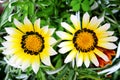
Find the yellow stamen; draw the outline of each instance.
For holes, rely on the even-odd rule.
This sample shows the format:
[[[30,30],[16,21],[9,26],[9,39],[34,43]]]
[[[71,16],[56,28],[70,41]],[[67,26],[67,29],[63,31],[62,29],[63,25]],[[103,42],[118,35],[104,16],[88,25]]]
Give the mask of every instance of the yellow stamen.
[[[75,46],[77,50],[79,50],[83,52],[87,52],[91,50],[95,50],[94,49],[97,45],[97,41],[98,41],[97,37],[94,31],[84,28],[85,29],[79,30],[77,31],[74,36],[73,40],[74,46]]]
[[[83,33],[79,33],[76,38],[76,41],[75,42],[78,46],[79,47],[83,49],[87,49],[94,45],[94,39],[91,33],[85,32],[81,32]]]
[[[41,38],[40,38],[36,35],[31,35],[27,36],[27,38],[25,40],[25,46],[28,50],[32,51],[37,52],[41,49],[43,44]]]

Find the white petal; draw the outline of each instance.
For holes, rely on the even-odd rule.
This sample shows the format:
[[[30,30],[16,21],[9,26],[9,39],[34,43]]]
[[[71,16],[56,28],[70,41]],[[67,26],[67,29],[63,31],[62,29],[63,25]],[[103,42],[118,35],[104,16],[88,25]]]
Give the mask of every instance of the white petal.
[[[61,31],[57,31],[56,34],[62,39],[68,40],[72,40],[73,36],[71,34]]]
[[[63,41],[65,42],[61,42],[58,46],[59,47],[61,47],[73,44],[72,41]]]
[[[82,66],[83,62],[83,53],[81,51],[78,55],[77,53],[76,59],[76,63],[77,67],[78,67]]]
[[[14,51],[14,49],[10,49],[9,48],[5,49],[2,53],[5,55],[12,55]]]
[[[73,15],[71,15],[70,20],[71,20],[73,24],[76,29],[80,29],[80,22],[77,18],[77,16]]]
[[[104,20],[104,17],[102,17],[98,19],[97,27],[98,26],[99,26],[101,22],[105,21]]]
[[[41,54],[40,55],[41,60],[45,65],[50,66],[51,65],[50,58],[50,56],[48,55],[44,55],[47,53],[43,53]]]
[[[111,36],[114,34],[114,31],[107,31],[103,32],[101,35],[97,35],[103,37],[101,38]],[[97,32],[96,31],[96,33],[97,33]],[[100,33],[101,33],[101,32],[100,31]]]
[[[116,49],[118,47],[113,43],[107,43],[109,42],[105,43],[107,42],[98,44],[98,46],[108,49]]]
[[[28,18],[26,16],[24,19],[24,24],[29,25],[31,25],[28,27],[32,26],[32,24]]]
[[[119,58],[120,56],[120,41],[119,41],[117,50],[117,54],[116,54],[115,58]]]
[[[57,43],[56,39],[52,37],[51,36],[49,41],[50,45],[52,45],[56,43]]]
[[[72,62],[72,66],[74,69],[75,65],[75,59],[73,59]]]
[[[8,40],[6,41],[11,41],[13,38],[10,36],[5,36],[4,39]]]
[[[38,70],[39,70],[40,64],[38,62],[34,62],[33,64],[32,62],[32,67],[33,71],[37,74]]]
[[[62,55],[63,54],[73,49],[75,47],[72,45],[67,45],[69,46],[65,46],[59,49],[59,51]]]
[[[85,66],[88,68],[90,64],[89,55],[87,53],[83,53],[83,57]]]
[[[87,26],[89,22],[90,17],[87,11],[83,16],[82,25],[83,28],[87,27]]]
[[[88,23],[88,28],[92,29],[96,29],[97,28],[96,24],[97,26],[98,20],[96,16],[91,19],[89,25]]]
[[[21,65],[22,64],[22,60],[21,59],[17,59],[15,65]]]
[[[102,41],[109,42],[107,41],[111,42],[114,42],[118,40],[118,38],[114,36],[109,36],[111,37],[101,38],[100,41]]]
[[[73,28],[68,24],[66,22],[62,22],[61,25],[62,26],[67,30],[72,33],[76,32],[75,31],[74,28]]]
[[[58,53],[51,47],[50,46],[49,52],[51,56],[56,55]]]
[[[34,22],[34,27],[36,27],[40,28],[40,18],[38,19]]]
[[[71,51],[66,58],[64,62],[65,63],[71,62],[75,57],[77,53],[76,49],[75,49]]]
[[[107,73],[107,75],[108,75],[116,71],[120,68],[120,62],[115,65],[102,71],[98,72],[98,74],[102,74]]]
[[[48,31],[48,25],[43,27],[42,26],[42,30],[45,35]]]
[[[110,24],[108,23],[107,23],[102,26],[98,28],[98,30],[105,31],[109,29],[110,28]]]
[[[16,29],[14,28],[5,28],[6,32],[9,34],[14,34]]]
[[[90,52],[92,53],[89,53],[90,59],[95,66],[99,66],[99,63],[94,53]]]
[[[1,44],[6,48],[11,48],[12,43],[7,41],[2,43]]]
[[[21,67],[22,71],[26,71],[24,70],[27,69],[30,65],[30,63],[28,59],[27,61],[25,61],[23,62]]]
[[[109,36],[113,35],[114,33],[114,31],[108,31],[105,33]]]
[[[100,57],[107,62],[109,61],[108,57],[102,52],[100,50],[96,49],[94,51],[95,55],[96,54]]]
[[[14,19],[14,23],[16,27],[20,29],[23,25],[23,24],[16,19]]]
[[[18,56],[13,55],[15,56],[12,56],[9,60],[10,65],[14,65],[16,61],[17,57]]]
[[[53,34],[55,30],[55,28],[50,28],[52,29],[48,29],[48,33],[49,35],[53,35]]]

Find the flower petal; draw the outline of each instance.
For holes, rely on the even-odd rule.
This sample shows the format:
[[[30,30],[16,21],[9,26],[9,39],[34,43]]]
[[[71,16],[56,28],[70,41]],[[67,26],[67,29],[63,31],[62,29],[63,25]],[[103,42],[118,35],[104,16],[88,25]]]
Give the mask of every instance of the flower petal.
[[[77,50],[75,49],[73,49],[66,58],[64,62],[65,63],[71,62],[75,57],[77,53]]]
[[[75,32],[74,28],[73,28],[68,24],[66,22],[62,22],[61,25],[67,30],[72,33],[74,33]]]
[[[33,31],[33,26],[29,19],[26,17],[24,19],[24,24],[25,26],[23,27],[27,27],[25,28],[29,30],[27,31]]]
[[[72,40],[73,36],[71,34],[61,31],[57,31],[56,33],[61,39],[68,40]]]
[[[107,23],[102,26],[98,28],[96,32],[99,31],[106,31],[110,28],[110,24],[108,23]]]
[[[95,66],[99,66],[99,63],[94,53],[92,52],[89,53],[90,59]]]
[[[51,56],[56,55],[58,53],[51,47],[50,46],[49,52]]]
[[[83,16],[82,25],[83,28],[86,28],[89,22],[90,17],[87,11]]]
[[[100,50],[96,49],[94,51],[95,55],[96,54],[100,57],[107,62],[109,61],[108,57],[102,52]]]
[[[50,36],[53,35],[53,34],[55,30],[55,28],[50,28],[52,29],[48,29],[48,33]]]
[[[40,62],[39,59],[37,59],[40,57],[38,56],[37,55],[38,58],[35,58],[35,60],[32,64],[32,68],[35,73],[37,74],[38,71],[40,66]]]
[[[5,49],[2,53],[2,54],[7,55],[12,55],[14,51],[14,49],[10,49],[9,48]]]
[[[75,47],[72,45],[68,45],[66,46],[65,46],[59,49],[59,51],[62,55],[63,54],[73,49]]]
[[[106,42],[101,42],[103,43],[98,43],[98,46],[108,49],[116,49],[117,47],[114,43]]]
[[[39,32],[40,28],[40,18],[38,19],[34,22],[34,28],[36,32]]]
[[[80,22],[77,18],[77,16],[73,15],[72,16],[71,14],[70,19],[72,22],[75,28],[75,29],[79,30],[80,28]]]
[[[23,25],[23,24],[16,19],[14,19],[14,23],[17,28],[19,29],[24,26]]]
[[[24,72],[26,68],[27,69],[30,65],[30,62],[31,61],[27,60],[23,62],[21,68]]]
[[[42,62],[46,65],[50,66],[51,65],[49,53],[47,52],[42,52],[41,54],[40,52],[40,57]]]
[[[77,53],[76,59],[76,63],[77,67],[78,67],[82,66],[83,62],[83,53],[81,51],[78,55]]]
[[[50,45],[52,45],[56,43],[57,43],[56,39],[52,37],[51,36],[49,41]]]
[[[23,33],[18,30],[15,28],[5,28],[6,32],[12,36],[15,37],[17,37],[23,34]]]
[[[93,30],[97,28],[97,26],[96,26],[98,22],[98,20],[96,16],[94,17],[90,20],[90,24],[89,22],[87,29],[88,28]]]
[[[100,42],[109,42],[107,41],[111,42],[114,42],[118,40],[118,38],[114,36],[112,36],[108,37],[99,39]]]
[[[42,27],[41,31],[42,30],[41,34],[45,34],[43,35],[47,34],[48,30],[48,25],[43,27]]]
[[[58,47],[62,47],[73,44],[73,42],[71,41],[63,41],[65,42],[61,42],[58,46]]]
[[[84,63],[86,67],[89,67],[90,63],[89,56],[87,53],[83,53],[83,57]]]

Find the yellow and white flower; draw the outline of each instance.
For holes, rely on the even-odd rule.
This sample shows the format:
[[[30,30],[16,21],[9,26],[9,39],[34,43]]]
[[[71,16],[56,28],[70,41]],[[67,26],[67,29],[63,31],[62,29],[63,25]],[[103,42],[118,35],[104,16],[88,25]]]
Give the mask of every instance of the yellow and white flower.
[[[25,17],[24,20],[24,24],[20,22],[16,19],[14,19],[14,23],[16,27],[17,28],[8,27],[10,28],[5,28],[6,32],[10,35],[6,36],[5,37],[6,41],[1,44],[5,47],[5,51],[4,49],[3,54],[8,55],[10,55],[10,58],[8,60],[8,64],[17,68],[22,68],[20,69],[24,70],[30,66],[32,66],[33,71],[36,73],[38,72],[40,66],[40,62],[42,62],[46,65],[51,66],[50,57],[50,56],[55,55],[58,53],[50,46],[52,45],[57,42],[56,41],[52,36],[53,32],[54,34],[55,29],[53,28],[49,29],[48,26],[43,26],[45,27],[40,28],[40,19],[36,20],[33,25],[27,17]]]
[[[58,47],[60,47],[59,52],[63,54],[69,52],[69,54],[66,58],[64,62],[67,63],[73,61],[75,57],[76,59],[76,63],[77,67],[80,67],[84,63],[86,67],[89,67],[91,61],[95,66],[100,66],[100,63],[97,57],[97,56],[104,60],[105,62],[109,62],[111,58],[111,57],[110,58],[103,52],[100,49],[104,48],[105,49],[111,50],[116,48],[117,46],[112,42],[114,42],[118,39],[116,38],[118,37],[112,36],[114,32],[112,31],[106,31],[110,28],[110,24],[108,23],[105,24],[101,26],[100,23],[104,20],[103,17],[99,19],[96,16],[94,17],[90,20],[90,17],[88,13],[86,12],[83,16],[82,22],[82,26],[81,27],[80,22],[75,15],[71,15],[70,20],[72,21],[73,25],[74,26],[71,26],[65,22],[63,22],[61,23],[62,27],[66,29],[67,31],[68,32],[58,31],[55,33],[64,41],[59,44]],[[111,56],[111,55],[113,54],[109,55]]]

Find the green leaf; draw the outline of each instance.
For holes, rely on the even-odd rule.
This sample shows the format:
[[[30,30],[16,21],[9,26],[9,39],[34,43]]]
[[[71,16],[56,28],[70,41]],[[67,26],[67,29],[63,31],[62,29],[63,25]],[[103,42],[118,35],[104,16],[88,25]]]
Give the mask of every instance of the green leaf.
[[[90,7],[89,0],[84,0],[82,4],[82,7],[83,11],[89,11],[90,9]]]
[[[1,28],[8,20],[8,19],[12,12],[13,11],[13,7],[9,8],[9,6],[7,6],[4,11],[1,17],[0,26],[0,30]]]
[[[70,6],[72,6],[73,11],[78,11],[80,9],[80,5],[82,0],[72,0]]]
[[[68,80],[73,80],[74,74],[74,70],[72,70],[74,69],[70,70],[69,77],[68,75]]]
[[[42,80],[46,80],[45,75],[45,74],[42,69],[40,69],[37,74],[37,79]]]
[[[34,4],[31,2],[29,2],[28,5],[28,14],[31,16],[35,15],[34,14]]]

